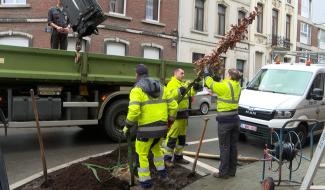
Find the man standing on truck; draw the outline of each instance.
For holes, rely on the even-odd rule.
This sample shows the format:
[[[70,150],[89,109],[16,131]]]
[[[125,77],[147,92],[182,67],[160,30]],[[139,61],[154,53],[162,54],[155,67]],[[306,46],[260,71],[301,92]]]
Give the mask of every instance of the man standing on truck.
[[[225,179],[229,177],[234,177],[236,173],[237,159],[237,145],[239,133],[239,128],[240,122],[238,114],[238,104],[241,88],[239,81],[242,75],[238,70],[234,69],[229,69],[226,76],[225,80],[218,82],[214,81],[210,73],[208,68],[206,66],[203,73],[205,79],[205,83],[207,87],[211,89],[218,97],[216,102],[217,110],[217,115],[216,119],[218,123],[218,133],[220,154],[220,158],[219,173],[214,173],[213,176],[217,178],[221,178]]]
[[[178,68],[174,70],[174,75],[171,79],[167,85],[167,88],[175,100],[179,101],[182,96],[184,96],[182,100],[180,101],[176,118],[175,122],[172,125],[170,129],[167,134],[165,142],[163,146],[165,163],[168,166],[172,166],[174,161],[177,163],[185,164],[189,164],[188,160],[183,159],[183,155],[182,153],[185,145],[186,139],[186,131],[188,123],[189,110],[189,106],[190,102],[189,101],[188,94],[185,95],[188,85],[189,84],[183,81],[185,74],[183,69]],[[192,88],[189,93],[192,97],[194,95],[194,91]],[[196,91],[199,86],[194,84]]]
[[[158,173],[159,179],[166,185],[172,184],[174,181],[169,178],[165,167],[163,153],[160,147],[162,142],[162,138],[166,136],[168,128],[167,129],[167,124],[174,121],[177,111],[178,104],[170,95],[169,91],[158,81],[148,77],[148,70],[145,65],[139,64],[136,68],[136,77],[137,81],[130,93],[130,98],[127,117],[125,121],[126,125],[123,130],[124,134],[128,133],[130,128],[134,126],[138,126],[136,134],[135,150],[138,157],[139,165],[137,169],[140,185],[139,189],[153,189],[153,183],[151,179],[148,158],[150,150],[153,155],[153,161]]]
[[[61,0],[57,0],[57,4],[56,7],[53,7],[49,10],[48,15],[48,25],[52,27],[51,39],[50,44],[51,42],[51,47],[52,49],[56,49],[67,50],[68,42],[68,38],[67,38],[70,27],[69,18],[68,20],[67,14],[63,9],[62,5]]]

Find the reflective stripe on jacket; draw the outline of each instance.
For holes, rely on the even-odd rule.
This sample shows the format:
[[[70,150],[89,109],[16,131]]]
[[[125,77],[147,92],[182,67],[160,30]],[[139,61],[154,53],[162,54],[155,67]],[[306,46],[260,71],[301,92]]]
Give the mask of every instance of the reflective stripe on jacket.
[[[177,79],[173,76],[167,85],[167,88],[170,92],[172,97],[177,101],[181,98],[181,94],[179,90],[180,87],[184,87],[187,88],[188,86],[189,85],[185,82],[181,81]],[[178,105],[178,119],[185,118],[189,117],[188,116],[189,106],[189,97],[187,93],[182,100]],[[192,88],[189,93],[191,95],[189,96],[194,96],[194,91]]]
[[[129,126],[136,125],[138,126],[138,130],[137,134],[141,134],[141,137],[154,138],[162,137],[161,134],[167,132],[167,124],[168,118],[175,118],[177,111],[177,106],[178,108],[177,102],[173,99],[164,86],[161,86],[160,95],[158,98],[153,98],[147,95],[141,88],[136,86],[131,90],[130,95],[130,99],[128,108],[128,112],[126,121]]]
[[[219,112],[225,112],[235,110],[239,109],[238,108],[238,102],[240,94],[241,88],[239,82],[234,80],[224,80],[221,82],[216,82],[210,77],[206,77],[205,83],[207,86],[209,88],[215,93],[217,94],[217,99],[216,104],[218,113]]]

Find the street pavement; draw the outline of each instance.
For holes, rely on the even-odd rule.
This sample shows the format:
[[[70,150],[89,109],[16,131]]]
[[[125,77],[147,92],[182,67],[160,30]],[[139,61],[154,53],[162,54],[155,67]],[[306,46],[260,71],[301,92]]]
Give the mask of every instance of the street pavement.
[[[236,177],[227,179],[218,179],[212,176],[212,171],[203,167],[197,166],[197,170],[207,173],[208,175],[193,183],[187,186],[182,190],[211,190],[220,189],[235,190],[239,189],[246,190],[259,190],[264,189],[262,182],[262,161],[257,161],[259,162],[249,163],[239,162]],[[239,142],[238,147],[239,155],[259,158],[263,158],[263,153],[264,143],[256,139],[248,138],[246,142]],[[307,171],[310,161],[303,159],[301,165],[297,171],[292,173],[292,180],[301,182]],[[203,125],[195,124],[197,125],[189,125],[188,132],[188,141],[196,141],[200,138]],[[215,141],[203,143],[200,153],[219,154],[218,141]],[[207,132],[204,139],[210,139],[217,136],[217,124],[213,121],[216,116],[210,116],[209,119],[210,119]],[[314,180],[314,185],[325,185],[325,170],[319,169]],[[275,180],[279,179],[279,171],[272,172],[269,168],[270,166],[270,162],[266,162],[266,170],[265,177],[271,177]],[[217,169],[219,165],[219,161],[217,160],[199,158],[199,161]],[[284,164],[282,168],[282,180],[289,180],[289,171],[287,168],[287,164]],[[299,186],[288,186],[289,183],[281,182],[281,186],[275,188],[284,190],[291,189],[299,189]],[[308,145],[303,150],[303,155],[308,158],[310,158],[310,148]],[[198,144],[194,144],[186,147],[186,150],[191,151],[196,151]],[[199,123],[203,123],[203,118],[206,116],[201,116],[198,120],[196,116],[195,121],[192,121],[194,118],[191,119],[192,123]],[[273,169],[277,171],[278,164],[273,161]],[[321,163],[325,163],[325,158],[324,156]],[[313,146],[317,146],[316,142]]]
[[[42,130],[48,169],[83,157],[116,149],[118,144],[109,140],[103,131],[86,131],[76,127],[69,127],[67,128],[51,128]],[[0,131],[0,142],[3,148],[9,181],[12,184],[29,176],[42,171],[42,167],[39,150],[36,129],[10,129],[8,138],[3,136],[3,131]],[[230,189],[263,189],[260,183],[262,168],[262,162],[248,163],[239,162],[237,177],[226,180],[220,180],[208,175],[185,188],[189,190]],[[212,115],[206,116],[190,116],[189,123],[187,141],[190,144],[184,149],[195,152],[197,148],[197,142],[200,138],[204,123],[204,118],[210,118],[204,140],[211,140],[202,145],[201,152],[212,154],[219,154],[217,135],[217,124],[215,120],[215,112],[211,112]],[[263,142],[249,138],[247,142],[239,142],[239,155],[246,156],[261,158],[263,155]],[[210,167],[210,169],[203,168],[198,164],[197,169],[207,174],[211,174],[211,168],[217,169],[219,164],[218,160],[200,158],[199,160]],[[301,170],[293,174],[293,179],[300,181],[305,174],[309,162],[304,161]],[[325,184],[325,173],[322,169],[316,178],[315,183],[322,182]],[[273,173],[268,171],[267,176],[277,177],[277,173]],[[284,165],[284,173],[283,177],[287,178],[287,170]],[[304,152],[308,157],[309,151],[306,147]],[[285,189],[296,189],[286,187]]]

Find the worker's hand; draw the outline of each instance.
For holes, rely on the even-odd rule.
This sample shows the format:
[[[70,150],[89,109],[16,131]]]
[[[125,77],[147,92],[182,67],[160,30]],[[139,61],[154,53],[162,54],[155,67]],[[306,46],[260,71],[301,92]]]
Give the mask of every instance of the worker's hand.
[[[179,90],[182,96],[183,95],[184,95],[186,91],[186,88],[184,87],[180,87]]]
[[[201,91],[203,87],[200,82],[197,82],[193,84],[193,89],[196,91]]]
[[[56,26],[56,30],[59,32],[62,32],[63,28],[59,26],[57,28]]]
[[[171,127],[173,124],[175,120],[174,118],[169,118],[168,121],[167,127],[170,128],[171,128]]]
[[[69,27],[63,28],[63,31],[61,32],[68,33],[69,33]]]
[[[123,130],[123,134],[126,136],[129,132],[129,128],[126,126],[124,126]]]
[[[203,72],[203,77],[206,78],[207,76],[211,76],[212,75],[209,70],[209,67],[207,66],[205,66]]]

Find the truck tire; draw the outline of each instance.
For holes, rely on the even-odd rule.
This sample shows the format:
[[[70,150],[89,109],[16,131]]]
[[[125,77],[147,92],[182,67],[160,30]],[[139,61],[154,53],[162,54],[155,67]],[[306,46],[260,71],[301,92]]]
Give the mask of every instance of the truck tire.
[[[204,115],[208,114],[209,110],[209,106],[208,103],[202,103],[200,106],[200,113]]]
[[[122,130],[125,125],[125,121],[127,114],[129,101],[125,99],[123,99],[115,102],[107,108],[104,114],[103,123],[107,134],[113,141],[118,142],[119,140],[123,141],[127,140],[126,139],[122,131]]]

